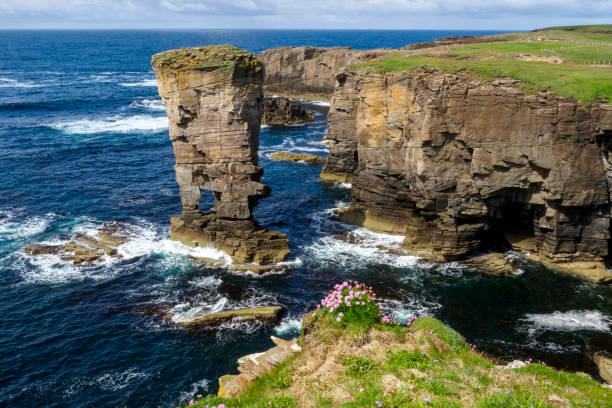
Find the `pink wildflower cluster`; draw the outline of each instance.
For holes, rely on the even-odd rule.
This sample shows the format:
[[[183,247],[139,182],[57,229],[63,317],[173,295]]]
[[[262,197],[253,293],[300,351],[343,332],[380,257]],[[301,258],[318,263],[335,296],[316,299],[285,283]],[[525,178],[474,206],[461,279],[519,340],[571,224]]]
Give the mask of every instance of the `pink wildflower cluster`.
[[[189,401],[189,405],[193,405],[202,398],[202,394],[198,394],[196,398],[197,398],[197,401],[194,401],[194,399],[192,399]],[[217,407],[217,405],[210,407],[208,404],[204,407],[207,408],[227,408],[225,404],[219,404]]]
[[[329,308],[332,313],[341,306],[351,307],[352,306],[374,306],[370,303],[373,303],[376,296],[371,287],[367,287],[365,284],[354,281],[345,281],[341,284],[336,284],[333,289],[321,302],[321,306]]]
[[[406,326],[408,327],[411,326],[414,321],[418,319],[416,318],[418,317],[414,316],[412,317],[406,322]]]
[[[372,323],[379,322],[390,324],[397,324],[396,320],[388,316],[382,316],[380,309],[380,305],[376,299],[376,295],[371,287],[357,281],[350,280],[335,285],[328,295],[323,299],[317,307],[317,311],[313,312],[313,317],[317,315],[317,312],[328,312],[334,315],[335,319],[338,323],[357,320],[363,322],[368,321]]]
[[[380,314],[380,310],[379,306],[375,301],[376,295],[371,288],[362,283],[350,280],[342,283],[334,285],[333,289],[320,303],[317,307],[325,309],[331,313],[337,312],[336,322],[341,322],[345,316],[345,312],[351,311],[358,308],[362,308],[375,314]]]

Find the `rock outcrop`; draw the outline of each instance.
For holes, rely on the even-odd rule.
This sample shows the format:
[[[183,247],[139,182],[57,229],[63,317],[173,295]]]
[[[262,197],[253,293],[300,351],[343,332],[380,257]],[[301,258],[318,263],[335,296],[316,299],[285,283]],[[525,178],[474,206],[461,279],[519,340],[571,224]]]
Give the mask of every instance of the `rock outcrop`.
[[[301,162],[309,164],[321,164],[325,159],[321,156],[311,154],[307,154],[286,152],[274,152],[269,154],[269,157],[275,160]]]
[[[254,55],[230,46],[208,46],[168,51],[152,57],[152,66],[158,81],[159,93],[165,106],[169,121],[169,132],[176,160],[175,172],[183,208],[182,214],[171,218],[171,238],[192,246],[214,246],[226,252],[236,261],[270,264],[285,260],[289,252],[286,234],[262,229],[253,219],[252,212],[257,200],[270,195],[270,188],[260,182],[263,170],[258,164],[258,146],[263,104],[263,66]],[[214,193],[214,205],[209,214],[203,214],[199,209],[202,188]]]
[[[526,93],[515,80],[501,79],[490,82],[474,79],[466,73],[450,74],[422,69],[416,71],[383,73],[345,70],[339,74],[328,117],[329,125],[330,156],[323,169],[322,178],[352,182],[352,205],[339,215],[343,220],[379,231],[405,235],[405,248],[430,251],[439,259],[455,259],[476,250],[510,242],[516,249],[533,254],[540,260],[593,281],[609,281],[612,276],[603,263],[609,256],[612,171],[612,142],[612,108],[608,105],[595,105],[587,109],[578,102],[548,92]]]
[[[382,49],[368,50],[354,50],[349,47],[306,47],[282,47],[265,50],[258,55],[259,59],[265,64],[265,84],[268,89],[281,92],[289,90],[293,93],[308,92],[327,94],[331,94],[335,86],[335,73],[342,67],[356,63],[369,61],[391,51]]]
[[[276,366],[286,360],[293,355],[301,351],[301,347],[297,343],[296,339],[289,341],[271,336],[272,340],[276,345],[264,352],[256,353],[241,357],[238,361],[238,371],[241,373],[237,375],[226,375],[219,378],[219,384],[218,397],[231,398],[241,395],[252,384],[254,380],[272,372]]]
[[[314,122],[314,117],[311,111],[303,107],[298,103],[286,97],[265,97],[262,123],[273,126],[282,126],[297,125],[312,122]]]
[[[122,258],[118,251],[118,247],[127,242],[131,237],[131,233],[121,230],[117,223],[108,223],[101,227],[94,235],[78,234],[71,240],[63,244],[54,245],[42,244],[35,244],[24,247],[24,252],[34,255],[55,255],[59,256],[61,260],[82,266],[93,266],[96,262],[107,256],[113,258]]]
[[[271,322],[278,322],[284,310],[284,308],[280,306],[265,306],[261,307],[243,308],[238,309],[226,310],[205,314],[201,316],[193,318],[192,320],[182,320],[177,322],[179,325],[187,327],[219,324],[236,319],[240,321],[250,321],[259,320]],[[172,315],[168,317],[172,320]]]

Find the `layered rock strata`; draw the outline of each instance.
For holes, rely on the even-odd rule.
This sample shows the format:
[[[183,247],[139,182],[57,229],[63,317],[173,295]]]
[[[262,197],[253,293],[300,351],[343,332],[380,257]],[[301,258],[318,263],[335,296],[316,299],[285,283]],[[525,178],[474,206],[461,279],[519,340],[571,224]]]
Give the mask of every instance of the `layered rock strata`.
[[[183,209],[182,214],[171,218],[171,238],[192,246],[204,246],[213,245],[229,254],[235,261],[271,264],[285,260],[289,253],[287,235],[261,228],[253,219],[252,210],[258,200],[270,194],[270,188],[259,181],[264,171],[259,165],[257,152],[263,105],[263,66],[254,55],[230,46],[208,46],[168,51],[152,57],[152,66],[158,81],[158,88],[169,119],[169,132],[176,160],[175,171]],[[199,208],[202,189],[213,191],[214,205],[209,214],[203,214]]]
[[[404,247],[429,251],[440,259],[455,259],[473,251],[509,242],[516,248],[536,256],[540,260],[595,281],[609,281],[612,273],[606,271],[603,262],[609,256],[610,228],[611,159],[612,111],[611,106],[596,104],[587,109],[578,102],[548,92],[526,93],[515,80],[501,79],[490,82],[474,79],[466,73],[448,74],[421,69],[409,72],[381,73],[347,70],[339,74],[328,117],[329,125],[330,154],[322,173],[322,178],[352,181],[352,198],[351,208],[339,214],[343,220],[379,231],[405,235]]]
[[[312,122],[314,122],[314,117],[311,111],[303,107],[298,103],[286,97],[266,97],[264,101],[264,107],[262,123],[273,126],[282,126],[297,125]]]
[[[297,162],[301,162],[309,164],[321,164],[325,159],[321,156],[310,154],[297,153],[287,152],[274,152],[269,154],[270,158],[275,160],[290,161]]]
[[[265,50],[257,56],[265,64],[265,84],[269,89],[281,92],[288,91],[294,93],[307,92],[314,93],[331,94],[335,86],[335,74],[342,67],[356,63],[369,61],[391,51],[382,49],[366,50],[354,50],[349,47],[282,47]]]

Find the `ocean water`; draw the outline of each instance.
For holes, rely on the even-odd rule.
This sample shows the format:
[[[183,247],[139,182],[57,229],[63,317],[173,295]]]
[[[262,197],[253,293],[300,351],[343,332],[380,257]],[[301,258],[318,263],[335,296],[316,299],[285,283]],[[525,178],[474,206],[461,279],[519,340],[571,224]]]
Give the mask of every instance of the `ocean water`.
[[[521,261],[524,273],[514,278],[491,278],[453,263],[435,264],[407,256],[389,255],[377,246],[400,246],[401,237],[378,234],[332,221],[333,211],[350,203],[350,185],[322,185],[317,177],[322,166],[271,161],[266,154],[278,150],[326,155],[326,102],[304,103],[316,113],[316,123],[305,126],[261,129],[260,163],[265,169],[264,181],[273,188],[273,197],[259,201],[254,217],[265,227],[288,233],[292,251],[286,272],[255,277],[192,261],[190,254],[224,259],[224,254],[212,249],[192,250],[168,239],[169,217],[181,211],[173,169],[174,162],[165,115],[148,62],[152,53],[183,46],[228,43],[256,52],[272,47],[290,45],[346,45],[358,48],[395,47],[451,35],[481,34],[485,32],[429,31],[269,31],[223,30],[219,31],[0,31],[0,240],[0,406],[120,406],[174,406],[200,393],[215,393],[218,376],[235,372],[237,357],[271,346],[270,334],[290,338],[298,334],[300,318],[319,301],[335,282],[354,278],[374,286],[388,312],[405,321],[411,316],[434,315],[456,328],[480,349],[504,359],[532,357],[562,368],[595,372],[588,356],[595,351],[612,348],[610,289],[575,280]],[[121,259],[104,259],[92,267],[76,267],[53,256],[33,257],[22,251],[27,244],[66,242],[79,233],[92,233],[109,221],[116,221],[132,238],[120,247]],[[199,313],[228,307],[282,304],[289,311],[277,327],[254,323],[186,330],[163,316],[170,311],[176,321]],[[205,194],[202,207],[211,205],[211,197]]]

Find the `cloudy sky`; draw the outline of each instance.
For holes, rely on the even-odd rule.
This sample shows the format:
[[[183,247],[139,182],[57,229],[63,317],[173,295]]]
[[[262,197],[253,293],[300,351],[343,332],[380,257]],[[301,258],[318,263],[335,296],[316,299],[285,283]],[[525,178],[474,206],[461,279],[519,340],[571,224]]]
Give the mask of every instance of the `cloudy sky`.
[[[0,29],[31,28],[165,28],[323,28],[338,29],[347,28],[380,29],[518,29],[524,30],[554,25],[612,23],[612,0],[296,0],[53,0],[0,0]]]

